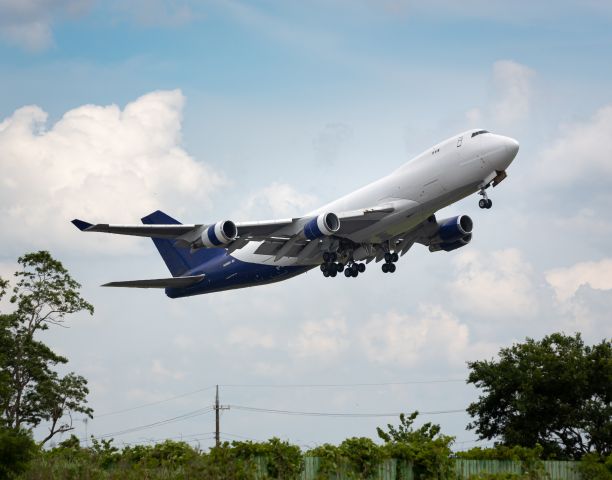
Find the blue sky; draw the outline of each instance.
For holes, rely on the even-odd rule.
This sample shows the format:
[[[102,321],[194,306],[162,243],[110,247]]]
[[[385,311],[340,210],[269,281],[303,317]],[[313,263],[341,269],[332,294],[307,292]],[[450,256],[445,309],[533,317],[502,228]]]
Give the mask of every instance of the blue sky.
[[[465,360],[492,356],[503,345],[557,331],[581,331],[590,342],[612,335],[608,312],[612,306],[612,194],[612,83],[612,9],[607,2],[487,2],[437,2],[316,0],[309,2],[172,1],[8,0],[0,1],[0,220],[0,275],[9,278],[18,254],[46,248],[65,263],[83,285],[83,293],[96,307],[96,316],[73,318],[70,329],[45,333],[47,340],[71,359],[70,367],[90,379],[92,407],[101,414],[154,402],[216,384],[388,383],[466,378]],[[494,209],[482,212],[471,197],[441,213],[469,213],[475,220],[474,242],[451,254],[432,254],[416,248],[403,258],[394,277],[372,269],[356,281],[327,281],[315,272],[278,285],[172,301],[159,292],[108,291],[97,286],[110,280],[166,276],[163,264],[147,241],[80,235],[67,221],[73,218],[130,224],[158,207],[187,222],[238,221],[299,214],[379,178],[441,139],[477,125],[518,139],[522,147],[505,183],[493,192]],[[459,410],[475,398],[475,391],[459,382],[326,388],[225,387],[221,392],[227,403],[282,409],[355,412]],[[375,426],[389,419],[325,419],[273,416],[231,410],[223,415],[227,432],[259,439],[277,435],[305,445],[339,441],[350,435],[373,435]],[[89,422],[88,432],[98,435],[173,417],[210,403],[210,390]],[[211,431],[212,419],[206,416],[117,437],[118,441],[143,441]],[[431,416],[461,442],[474,442],[463,413]]]

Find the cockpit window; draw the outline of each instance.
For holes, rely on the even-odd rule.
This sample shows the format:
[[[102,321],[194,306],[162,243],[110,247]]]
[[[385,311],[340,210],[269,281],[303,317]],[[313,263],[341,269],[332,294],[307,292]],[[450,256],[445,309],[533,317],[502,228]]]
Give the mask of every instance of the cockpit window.
[[[478,135],[486,133],[490,133],[488,131],[484,130],[478,130],[480,131],[473,132],[471,136],[472,138]]]

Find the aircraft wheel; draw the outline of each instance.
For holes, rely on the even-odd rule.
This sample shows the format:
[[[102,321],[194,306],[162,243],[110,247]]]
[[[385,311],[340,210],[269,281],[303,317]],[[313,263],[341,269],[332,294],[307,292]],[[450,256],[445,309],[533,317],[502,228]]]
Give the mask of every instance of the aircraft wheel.
[[[320,265],[320,270],[323,272],[327,271],[327,263],[326,265],[325,263]]]
[[[359,272],[357,268],[353,267],[352,266],[351,271],[352,277],[356,278],[357,277]]]
[[[382,270],[385,274],[386,273],[389,271],[389,265],[388,263],[384,263],[382,266]]]
[[[492,207],[492,201],[491,199],[487,199],[487,203],[486,208],[489,209]]]
[[[359,273],[361,273],[365,272],[366,268],[365,264],[362,263],[357,265],[357,270],[358,268]]]
[[[392,261],[392,254],[390,252],[386,252],[384,255],[384,259],[386,263],[388,263]]]
[[[352,269],[348,268],[344,270],[344,274],[347,278],[351,276],[351,270]]]
[[[336,277],[337,273],[337,271],[336,270],[332,270],[329,272],[329,276],[334,277]]]
[[[399,260],[399,256],[397,252],[394,252],[391,257],[392,262],[397,262]]]
[[[488,202],[484,198],[479,200],[478,204],[481,209],[483,209],[487,208]]]
[[[396,271],[396,265],[392,264],[389,264],[388,272],[392,273]]]
[[[323,274],[325,278],[326,276],[326,278],[330,276],[330,273],[328,271],[324,271]]]
[[[340,273],[344,271],[344,265],[341,263],[337,263],[336,266],[336,271]]]

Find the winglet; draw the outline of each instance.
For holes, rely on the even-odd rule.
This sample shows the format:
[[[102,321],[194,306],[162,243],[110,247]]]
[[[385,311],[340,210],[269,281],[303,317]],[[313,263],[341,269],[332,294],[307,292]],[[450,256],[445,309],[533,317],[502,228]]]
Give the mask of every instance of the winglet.
[[[70,222],[73,223],[80,231],[85,231],[89,228],[93,226],[93,224],[78,219],[74,219]]]

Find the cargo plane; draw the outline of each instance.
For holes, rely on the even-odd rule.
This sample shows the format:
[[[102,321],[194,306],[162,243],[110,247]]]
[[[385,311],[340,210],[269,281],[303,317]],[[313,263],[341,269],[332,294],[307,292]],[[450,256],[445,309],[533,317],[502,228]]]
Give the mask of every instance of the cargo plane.
[[[266,284],[285,280],[319,267],[324,277],[332,278],[342,274],[348,278],[354,278],[365,272],[367,263],[381,262],[384,273],[395,273],[398,260],[415,244],[424,245],[431,252],[449,252],[470,244],[474,222],[467,214],[437,220],[437,211],[475,193],[480,194],[479,207],[490,210],[493,202],[486,193],[506,178],[506,171],[519,151],[519,144],[516,140],[481,129],[473,129],[451,137],[433,146],[384,177],[300,217],[259,221],[237,222],[222,220],[215,223],[182,224],[159,210],[141,218],[142,224],[131,225],[111,224],[93,224],[77,219],[71,222],[83,232],[100,232],[147,237],[151,238],[172,275],[168,278],[110,282],[104,287],[163,288],[168,297],[175,298]]]

